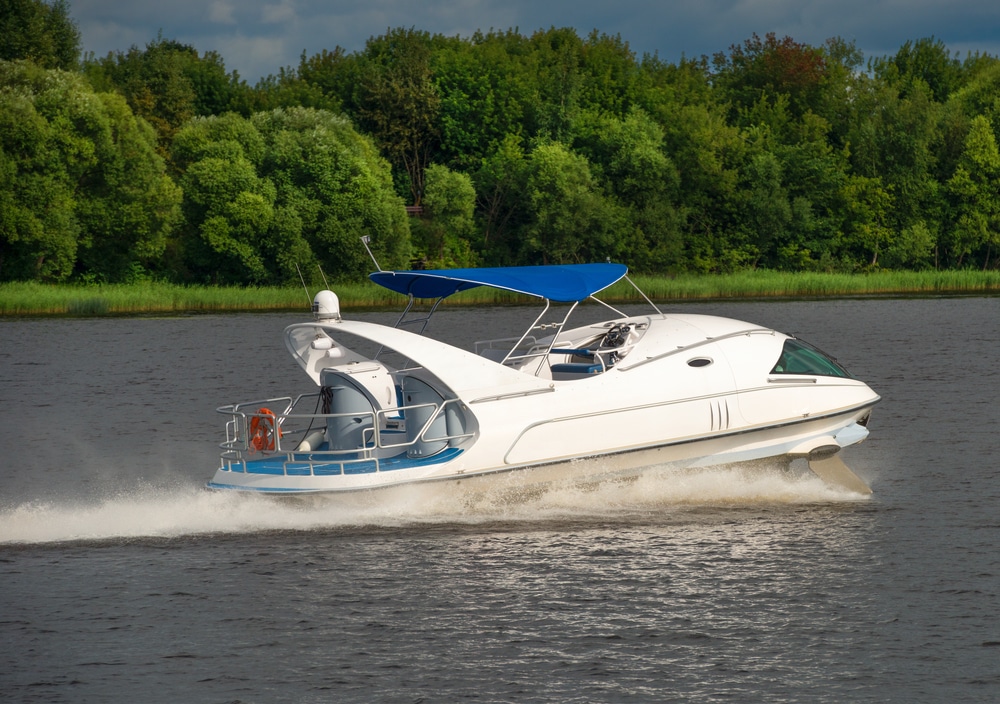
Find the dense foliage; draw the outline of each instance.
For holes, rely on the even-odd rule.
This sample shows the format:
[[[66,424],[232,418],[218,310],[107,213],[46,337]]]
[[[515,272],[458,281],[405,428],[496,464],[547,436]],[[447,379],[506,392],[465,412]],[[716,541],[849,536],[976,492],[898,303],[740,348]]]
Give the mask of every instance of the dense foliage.
[[[837,271],[943,268],[996,268],[1000,236],[1000,59],[980,54],[959,58],[933,37],[905,43],[895,55],[865,59],[850,42],[835,38],[816,48],[786,38],[755,36],[714,56],[671,64],[649,55],[637,57],[620,37],[555,28],[525,36],[513,30],[449,38],[413,29],[390,29],[353,54],[335,46],[249,86],[218,57],[158,36],[146,46],[77,62],[79,37],[64,1],[16,0],[0,12],[4,51],[0,65],[0,280],[128,281],[146,277],[183,282],[281,284],[321,269],[332,278],[357,279],[372,266],[358,238],[368,235],[382,267],[433,266],[618,260],[647,273],[720,272],[754,269]]]
[[[165,164],[155,151],[155,135],[149,124],[134,115],[121,96],[111,93],[94,93],[81,74],[44,69],[24,61],[0,63],[0,279],[62,281],[76,272],[79,276],[124,281],[158,264],[168,236],[179,222],[180,188],[167,176]]]
[[[406,266],[409,255],[408,229],[402,199],[393,192],[390,169],[369,140],[358,134],[344,117],[309,108],[281,108],[244,118],[234,113],[192,119],[173,137],[171,157],[184,192],[184,220],[177,233],[185,272],[196,279],[217,283],[281,283],[295,280],[299,270],[313,271],[318,262],[331,277],[350,278],[371,267],[359,239],[374,232],[373,251],[390,267]]]

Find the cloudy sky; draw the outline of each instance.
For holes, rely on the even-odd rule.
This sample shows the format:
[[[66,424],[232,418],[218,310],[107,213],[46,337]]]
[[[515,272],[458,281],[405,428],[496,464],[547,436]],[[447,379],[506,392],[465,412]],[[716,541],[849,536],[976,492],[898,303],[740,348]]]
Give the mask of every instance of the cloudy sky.
[[[667,62],[725,51],[756,33],[762,37],[770,31],[816,47],[833,35],[854,41],[866,58],[892,54],[906,41],[934,36],[963,58],[969,50],[1000,56],[1000,1],[987,0],[160,0],[69,0],[70,12],[80,30],[83,50],[101,56],[111,51],[124,51],[133,45],[143,47],[162,31],[163,37],[194,46],[200,52],[215,50],[223,57],[227,70],[235,70],[251,84],[282,67],[296,66],[303,51],[310,55],[339,45],[349,52],[361,50],[368,38],[384,34],[388,28],[411,27],[445,35],[467,37],[475,31],[516,29],[525,34],[551,27],[574,27],[582,37],[594,30],[622,37],[638,55],[656,53]]]

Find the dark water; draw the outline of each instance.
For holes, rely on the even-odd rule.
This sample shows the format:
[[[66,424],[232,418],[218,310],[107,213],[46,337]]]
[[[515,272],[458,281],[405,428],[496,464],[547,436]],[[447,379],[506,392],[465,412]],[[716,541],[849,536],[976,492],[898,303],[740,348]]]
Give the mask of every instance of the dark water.
[[[213,472],[221,428],[215,405],[304,389],[306,379],[284,351],[279,332],[299,315],[0,321],[0,702],[338,702],[342,701],[683,702],[1000,701],[1000,494],[996,402],[1000,386],[1000,298],[686,304],[682,310],[730,315],[798,334],[831,353],[883,395],[867,441],[846,457],[875,490],[870,500],[844,495],[806,475],[790,477],[742,468],[648,476],[636,484],[586,491],[559,489],[514,500],[504,483],[473,494],[448,486],[308,504],[212,494],[200,488]],[[479,311],[444,311],[451,330],[485,338],[498,331]],[[527,310],[498,310],[500,329],[517,327]]]

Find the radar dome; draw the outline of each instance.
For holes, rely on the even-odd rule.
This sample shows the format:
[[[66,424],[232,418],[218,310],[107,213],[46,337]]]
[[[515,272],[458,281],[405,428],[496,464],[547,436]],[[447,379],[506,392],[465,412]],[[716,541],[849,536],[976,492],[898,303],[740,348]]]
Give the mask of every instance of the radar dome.
[[[327,290],[323,290],[316,294],[312,307],[312,311],[317,320],[341,320],[341,316],[338,297],[333,291]]]

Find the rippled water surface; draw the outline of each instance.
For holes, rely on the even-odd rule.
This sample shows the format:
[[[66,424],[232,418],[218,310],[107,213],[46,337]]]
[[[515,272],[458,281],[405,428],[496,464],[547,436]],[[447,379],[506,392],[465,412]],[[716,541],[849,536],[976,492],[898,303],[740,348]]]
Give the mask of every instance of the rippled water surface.
[[[995,409],[1000,386],[1000,298],[931,299],[685,304],[680,310],[738,317],[799,335],[831,353],[884,397],[872,416],[872,436],[845,457],[875,490],[867,500],[832,489],[810,476],[743,467],[681,473],[653,472],[634,483],[528,493],[504,479],[470,488],[444,485],[317,501],[288,501],[210,493],[201,488],[214,471],[223,403],[305,390],[308,381],[284,350],[280,331],[300,315],[0,321],[0,419],[5,445],[0,464],[0,700],[16,702],[205,702],[458,701],[551,702],[1000,701],[1000,476]],[[438,321],[452,335],[480,338],[516,331],[531,309],[445,310]],[[395,314],[371,313],[352,316],[394,321]]]

